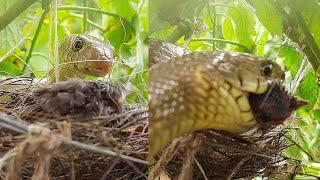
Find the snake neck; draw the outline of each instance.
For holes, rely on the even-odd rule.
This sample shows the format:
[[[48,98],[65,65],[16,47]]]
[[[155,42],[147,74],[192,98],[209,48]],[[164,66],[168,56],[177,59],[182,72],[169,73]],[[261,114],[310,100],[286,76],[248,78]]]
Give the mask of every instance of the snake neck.
[[[83,79],[85,78],[87,73],[83,70],[83,71],[76,68],[72,64],[68,64],[68,65],[61,66],[59,69],[55,68],[51,68],[51,69],[49,72],[49,83],[52,83],[60,81],[65,81],[69,79],[70,78],[78,78]]]

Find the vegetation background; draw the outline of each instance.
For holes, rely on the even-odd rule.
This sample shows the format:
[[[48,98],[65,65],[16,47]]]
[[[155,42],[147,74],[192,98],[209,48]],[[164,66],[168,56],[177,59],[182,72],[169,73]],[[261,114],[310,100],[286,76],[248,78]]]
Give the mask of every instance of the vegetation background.
[[[319,24],[320,16],[320,3],[316,0],[151,0],[149,4],[149,32],[151,37],[179,44],[193,51],[239,51],[274,59],[286,70],[286,77],[285,84],[288,91],[301,98],[309,101],[308,105],[303,107],[296,113],[287,127],[290,131],[287,135],[287,147],[283,153],[291,162],[300,166],[288,167],[288,172],[296,172],[296,179],[319,179],[320,175],[320,102],[319,94],[320,90],[319,85],[320,67],[320,28]]]

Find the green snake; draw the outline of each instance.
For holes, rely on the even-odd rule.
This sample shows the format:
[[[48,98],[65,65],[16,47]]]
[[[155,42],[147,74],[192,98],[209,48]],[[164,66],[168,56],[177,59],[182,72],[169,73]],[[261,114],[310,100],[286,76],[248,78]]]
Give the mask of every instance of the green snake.
[[[276,82],[281,83],[284,78],[284,72],[279,65],[273,61],[253,56],[248,54],[236,53],[220,53],[204,52],[183,56],[157,65],[150,71],[149,90],[151,98],[149,105],[150,118],[149,131],[149,155],[154,156],[162,148],[175,138],[200,130],[211,129],[229,132],[239,134],[244,133],[260,125],[254,117],[248,98],[248,93],[259,94],[267,93],[269,85]]]

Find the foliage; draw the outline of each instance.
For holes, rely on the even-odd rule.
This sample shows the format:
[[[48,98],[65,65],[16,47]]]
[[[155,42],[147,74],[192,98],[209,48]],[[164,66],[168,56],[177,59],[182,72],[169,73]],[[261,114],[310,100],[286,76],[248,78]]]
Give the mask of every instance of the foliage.
[[[22,13],[4,29],[0,33],[0,75],[27,75],[31,73],[38,78],[46,76],[49,69],[55,66],[54,56],[55,56],[54,46],[59,43],[53,39],[55,30],[57,27],[58,41],[61,42],[67,36],[73,34],[89,34],[110,42],[115,48],[118,59],[114,66],[113,72],[105,78],[115,82],[123,82],[133,86],[135,90],[130,96],[128,100],[134,102],[139,101],[146,102],[147,98],[147,82],[148,78],[147,67],[147,46],[145,42],[148,27],[147,16],[147,0],[126,0],[108,1],[102,0],[84,1],[66,0],[60,1],[59,5],[55,8],[52,1],[44,1],[42,2],[36,2]],[[5,12],[13,3],[11,0],[0,0],[0,12]],[[58,18],[55,26],[54,13],[56,8]]]
[[[320,122],[320,99],[319,97],[320,89],[316,79],[320,76],[319,71],[320,59],[319,55],[320,39],[320,27],[318,21],[320,17],[320,5],[318,1],[314,0],[303,1],[299,0],[222,0],[172,1],[151,0],[149,17],[151,18],[150,25],[154,27],[150,31],[152,37],[177,43],[187,47],[193,51],[242,51],[274,59],[286,69],[286,87],[291,93],[295,93],[299,97],[309,101],[308,105],[300,109],[293,118],[295,120],[287,126],[290,128],[288,143],[289,148],[283,153],[288,157],[301,161],[301,167],[298,173],[301,176],[308,174],[312,176],[320,176]],[[162,6],[169,7],[175,7],[175,11],[169,10],[164,12]],[[293,140],[297,145],[293,144],[289,139]],[[188,9],[190,7],[194,8],[192,10]],[[178,3],[177,7],[174,3]]]

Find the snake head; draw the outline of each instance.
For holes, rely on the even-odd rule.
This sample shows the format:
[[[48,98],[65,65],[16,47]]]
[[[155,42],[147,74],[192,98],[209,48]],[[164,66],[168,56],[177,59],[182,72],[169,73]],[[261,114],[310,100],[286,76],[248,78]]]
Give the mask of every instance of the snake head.
[[[218,69],[223,76],[226,81],[227,81],[235,87],[244,92],[259,94],[263,94],[267,91],[270,84],[275,83],[282,83],[285,77],[285,74],[281,67],[275,62],[271,60],[259,57],[253,56],[249,54],[243,53],[219,53],[215,58],[218,65]]]
[[[248,101],[255,119],[258,123],[261,129],[263,130],[269,129],[286,122],[294,111],[307,103],[305,100],[299,100],[285,90],[283,83],[285,76],[285,74],[281,67],[275,62],[271,60],[250,55],[243,53],[240,54],[236,53],[232,53],[228,54],[224,54],[224,59],[228,59],[219,64],[220,71],[225,74],[226,80],[230,82],[237,88],[247,95]],[[230,72],[237,72],[232,75]]]
[[[99,77],[105,76],[110,71],[115,60],[114,49],[111,45],[92,36],[86,35],[79,35],[78,34],[67,37],[61,45],[59,49],[59,57],[61,63],[65,64],[66,69],[74,71],[75,74],[90,75],[94,76]]]

